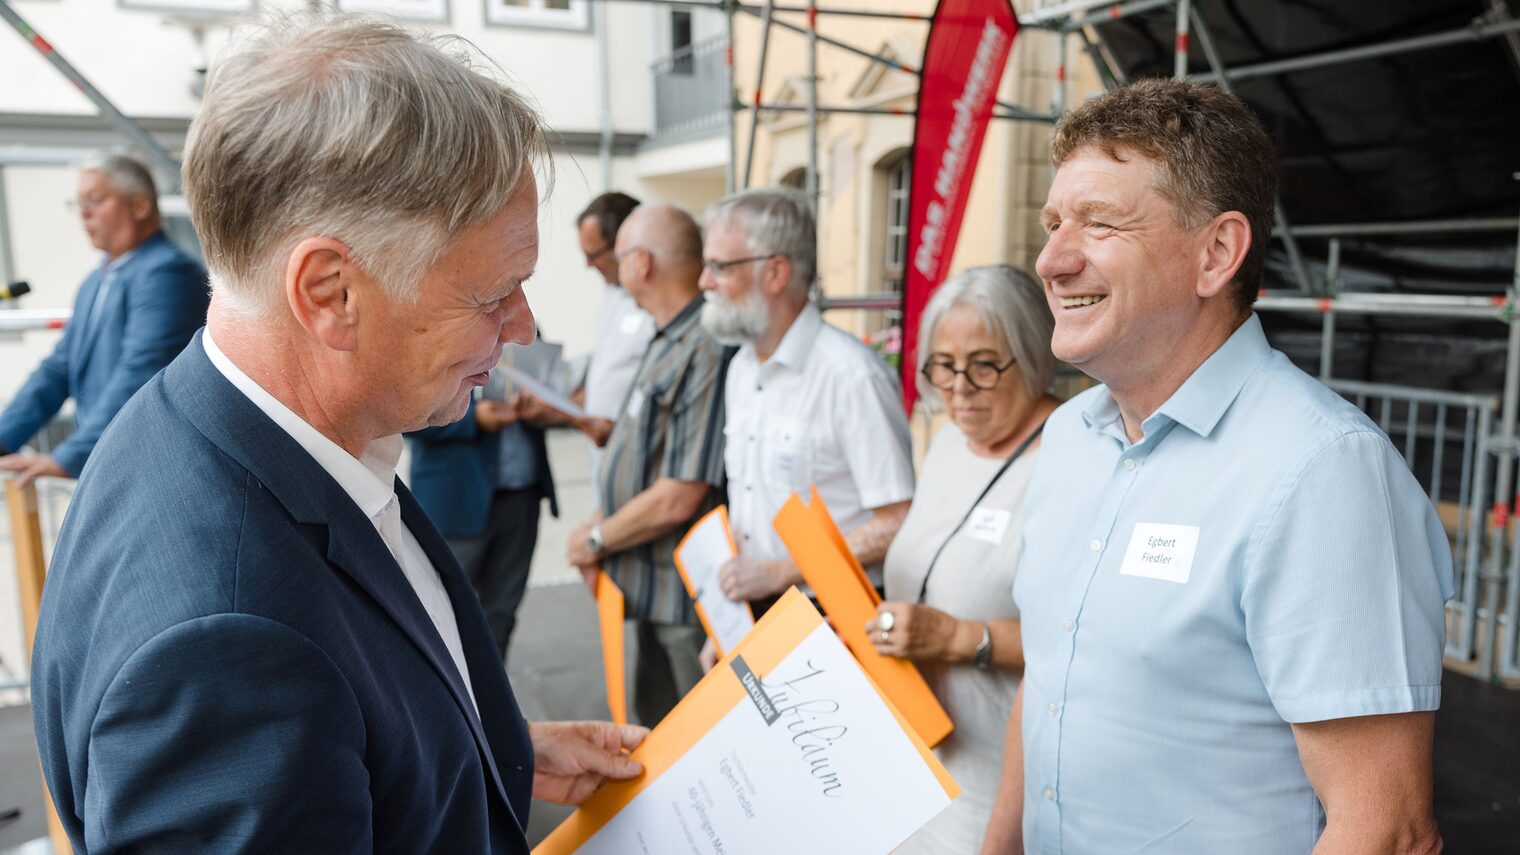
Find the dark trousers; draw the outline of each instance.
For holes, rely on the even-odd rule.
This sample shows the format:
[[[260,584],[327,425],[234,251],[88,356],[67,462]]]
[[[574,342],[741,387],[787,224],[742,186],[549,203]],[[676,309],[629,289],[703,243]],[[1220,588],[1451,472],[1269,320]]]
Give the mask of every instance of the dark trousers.
[[[658,724],[703,677],[699,654],[707,635],[700,625],[669,625],[633,620],[637,647],[633,681],[632,704],[639,723],[648,727]]]
[[[500,490],[493,495],[484,532],[476,537],[450,537],[446,539],[476,592],[504,662],[515,623],[515,616],[525,593],[533,554],[537,540],[542,496],[537,488],[520,490]]]

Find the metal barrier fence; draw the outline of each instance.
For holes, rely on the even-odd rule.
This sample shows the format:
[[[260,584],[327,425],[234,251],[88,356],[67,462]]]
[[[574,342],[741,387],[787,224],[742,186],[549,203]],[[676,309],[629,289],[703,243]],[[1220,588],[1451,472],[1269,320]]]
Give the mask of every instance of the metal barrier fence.
[[[726,55],[728,44],[726,37],[719,36],[701,41],[675,51],[653,63],[651,68],[654,84],[655,136],[676,136],[718,129],[726,126],[730,116],[732,93]]]

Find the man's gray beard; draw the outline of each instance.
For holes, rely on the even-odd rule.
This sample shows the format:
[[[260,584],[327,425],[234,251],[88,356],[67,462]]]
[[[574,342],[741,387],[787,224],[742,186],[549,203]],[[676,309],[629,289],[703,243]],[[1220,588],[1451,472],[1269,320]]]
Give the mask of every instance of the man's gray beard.
[[[725,345],[737,346],[756,340],[768,330],[769,314],[767,304],[758,289],[754,289],[744,301],[738,304],[731,302],[715,291],[705,292],[700,321],[702,326],[714,339]]]

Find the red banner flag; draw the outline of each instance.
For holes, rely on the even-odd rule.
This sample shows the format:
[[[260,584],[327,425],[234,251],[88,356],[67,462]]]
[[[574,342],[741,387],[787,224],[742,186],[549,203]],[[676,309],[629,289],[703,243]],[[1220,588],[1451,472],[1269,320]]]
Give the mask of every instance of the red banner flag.
[[[1008,0],[940,0],[930,26],[921,75],[914,140],[902,326],[901,374],[905,406],[910,414],[916,399],[915,373],[919,318],[934,289],[943,282],[955,247],[986,129],[995,105],[997,92],[1019,24]]]

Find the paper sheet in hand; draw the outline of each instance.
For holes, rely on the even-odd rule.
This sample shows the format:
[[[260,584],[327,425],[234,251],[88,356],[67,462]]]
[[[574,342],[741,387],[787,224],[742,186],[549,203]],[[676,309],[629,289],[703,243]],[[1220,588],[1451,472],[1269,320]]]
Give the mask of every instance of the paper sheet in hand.
[[[632,756],[645,765],[645,775],[632,781],[607,783],[535,850],[535,855],[567,855],[572,852],[613,855],[741,855],[745,853],[845,853],[865,855],[888,853],[947,806],[960,791],[945,769],[868,678],[806,598],[793,588],[758,622],[755,628],[655,729]]]
[[[719,584],[719,572],[724,563],[737,554],[728,523],[726,506],[720,505],[699,520],[688,532],[674,552],[675,563],[703,626],[717,648],[720,656],[733,649],[754,625],[754,617],[748,603],[731,601],[723,593]]]
[[[552,389],[532,376],[510,365],[503,364],[499,366],[512,381],[551,408],[574,418],[583,418],[588,415],[583,409],[575,404],[566,396]]]

